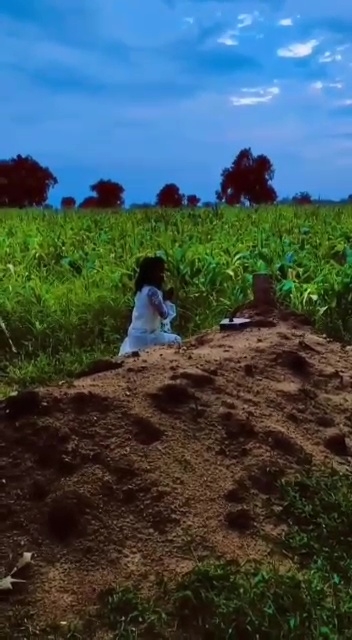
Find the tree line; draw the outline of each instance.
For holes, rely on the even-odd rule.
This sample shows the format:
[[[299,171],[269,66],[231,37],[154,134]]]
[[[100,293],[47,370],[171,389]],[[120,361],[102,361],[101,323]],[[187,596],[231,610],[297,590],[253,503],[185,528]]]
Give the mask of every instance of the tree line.
[[[232,206],[244,204],[253,205],[272,204],[277,201],[278,195],[272,183],[276,172],[272,162],[265,154],[254,155],[251,148],[244,148],[237,155],[230,166],[221,172],[219,189],[215,193],[216,201]],[[58,184],[58,180],[48,167],[43,167],[40,163],[30,156],[17,155],[16,157],[0,161],[0,208],[23,208],[42,207],[47,204],[50,190]],[[108,179],[101,179],[90,186],[91,194],[78,204],[74,196],[64,196],[60,202],[63,209],[121,209],[125,203],[125,189],[119,182]],[[195,194],[185,195],[175,183],[166,183],[156,195],[155,206],[165,208],[197,207],[202,200]],[[309,204],[313,198],[306,192],[301,192],[292,199],[298,204]],[[212,205],[212,203],[203,203],[203,206]]]

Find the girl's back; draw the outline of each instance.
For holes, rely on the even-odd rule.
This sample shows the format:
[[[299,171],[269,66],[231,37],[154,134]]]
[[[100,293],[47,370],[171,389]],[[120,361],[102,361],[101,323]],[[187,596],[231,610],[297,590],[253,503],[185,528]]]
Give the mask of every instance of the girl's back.
[[[129,331],[138,332],[148,332],[160,330],[161,321],[160,317],[153,307],[151,305],[148,298],[148,294],[151,288],[149,285],[145,285],[140,291],[138,291],[135,297],[135,304],[132,316],[132,320]]]

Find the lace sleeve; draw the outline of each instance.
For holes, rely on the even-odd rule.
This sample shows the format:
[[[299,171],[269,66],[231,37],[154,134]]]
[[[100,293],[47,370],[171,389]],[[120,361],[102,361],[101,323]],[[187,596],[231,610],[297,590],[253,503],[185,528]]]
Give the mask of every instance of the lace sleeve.
[[[166,320],[169,314],[168,310],[163,301],[162,296],[159,290],[154,287],[150,287],[147,293],[148,301],[158,314],[162,320]]]

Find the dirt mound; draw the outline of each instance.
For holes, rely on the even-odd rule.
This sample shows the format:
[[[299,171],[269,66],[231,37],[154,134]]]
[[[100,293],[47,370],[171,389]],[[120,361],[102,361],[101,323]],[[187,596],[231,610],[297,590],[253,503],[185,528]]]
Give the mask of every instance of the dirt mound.
[[[350,374],[352,367],[352,351],[315,335],[299,318],[281,320],[277,315],[270,326],[251,328],[242,333],[208,333],[191,340],[179,351],[158,349],[123,361],[117,370],[77,380],[71,387],[43,390],[2,407],[0,446],[0,473],[3,489],[0,499],[0,518],[3,526],[0,564],[6,572],[23,550],[35,552],[35,561],[28,583],[16,586],[10,603],[29,604],[41,616],[66,620],[94,602],[99,590],[136,579],[148,586],[159,573],[174,575],[188,570],[202,557],[209,554],[235,558],[261,557],[271,553],[265,540],[277,527],[268,506],[274,504],[278,481],[303,465],[333,461],[337,464],[349,464],[352,409]]]

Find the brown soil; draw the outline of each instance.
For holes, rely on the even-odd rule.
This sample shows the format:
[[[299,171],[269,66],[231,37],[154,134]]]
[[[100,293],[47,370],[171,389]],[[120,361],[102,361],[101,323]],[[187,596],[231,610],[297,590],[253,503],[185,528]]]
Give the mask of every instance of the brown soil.
[[[317,335],[297,317],[275,315],[270,326],[251,328],[240,334],[209,332],[190,341],[180,351],[158,349],[134,358],[126,358],[117,370],[79,379],[71,386],[41,390],[10,402],[0,420],[0,478],[3,489],[0,496],[0,519],[2,526],[0,553],[0,570],[4,576],[24,550],[36,553],[26,585],[18,585],[1,606],[5,610],[17,603],[37,611],[40,620],[69,620],[94,603],[100,589],[134,580],[148,587],[160,573],[174,577],[192,568],[196,561],[209,554],[241,559],[266,557],[272,553],[266,539],[279,530],[271,508],[275,502],[277,480],[306,465],[333,461],[340,465],[349,464],[352,410],[351,378],[352,352]]]

